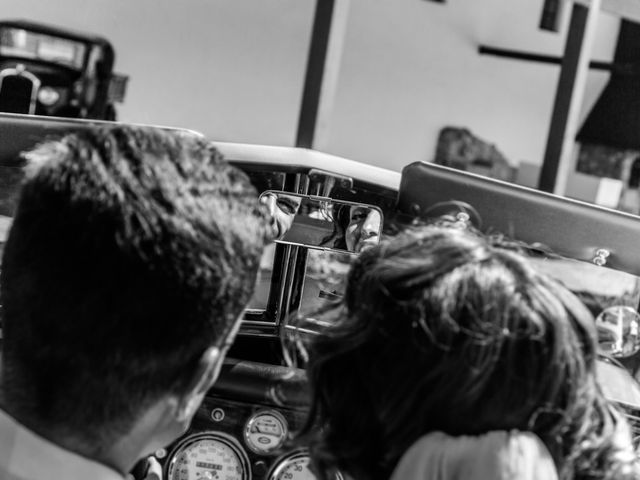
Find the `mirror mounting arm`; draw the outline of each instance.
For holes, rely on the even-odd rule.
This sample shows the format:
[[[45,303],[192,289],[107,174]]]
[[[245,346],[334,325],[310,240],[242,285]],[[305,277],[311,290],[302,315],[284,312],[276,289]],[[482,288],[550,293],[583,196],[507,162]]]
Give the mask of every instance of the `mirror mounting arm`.
[[[311,169],[308,174],[310,180],[318,183],[318,190],[315,195],[325,197],[329,197],[336,184],[343,188],[351,190],[353,187],[353,178],[331,172],[318,169]]]

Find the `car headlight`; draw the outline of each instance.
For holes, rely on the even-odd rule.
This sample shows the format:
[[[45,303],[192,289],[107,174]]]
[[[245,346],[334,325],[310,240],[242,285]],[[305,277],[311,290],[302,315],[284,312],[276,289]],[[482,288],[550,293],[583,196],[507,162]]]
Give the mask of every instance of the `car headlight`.
[[[45,86],[41,88],[38,92],[38,101],[42,104],[46,106],[51,106],[55,104],[59,100],[60,96],[59,92],[53,88]]]

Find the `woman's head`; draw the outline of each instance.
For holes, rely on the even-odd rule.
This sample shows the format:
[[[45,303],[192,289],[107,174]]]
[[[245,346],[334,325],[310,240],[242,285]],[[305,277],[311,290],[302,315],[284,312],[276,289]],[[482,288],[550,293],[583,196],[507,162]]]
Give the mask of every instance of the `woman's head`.
[[[309,372],[314,398],[309,422],[319,422],[320,432],[311,443],[318,470],[335,467],[370,478],[385,478],[406,449],[421,436],[434,430],[456,435],[472,435],[494,430],[526,430],[539,434],[558,462],[575,454],[578,442],[584,440],[591,424],[597,420],[599,431],[612,421],[593,376],[596,357],[595,327],[590,313],[572,294],[556,282],[536,272],[521,254],[494,244],[480,236],[461,229],[441,227],[423,227],[363,252],[350,271],[345,298],[338,311],[335,326],[313,344]]]
[[[334,230],[330,236],[323,240],[323,244],[335,248],[347,250],[351,252],[359,253],[365,249],[375,245],[379,242],[382,223],[382,215],[378,209],[362,205],[347,205],[341,204],[334,206],[331,217],[334,226]]]
[[[379,238],[381,227],[381,213],[376,209],[365,206],[353,205],[348,208],[349,212],[349,216],[345,231],[345,240],[348,251],[355,252],[360,252],[367,248],[374,246],[379,242]]]

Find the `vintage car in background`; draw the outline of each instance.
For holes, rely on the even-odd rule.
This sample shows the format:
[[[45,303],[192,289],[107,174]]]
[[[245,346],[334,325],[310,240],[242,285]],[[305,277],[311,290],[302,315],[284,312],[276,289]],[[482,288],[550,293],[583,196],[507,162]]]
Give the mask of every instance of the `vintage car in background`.
[[[550,274],[556,276],[583,299],[599,319],[603,354],[598,365],[603,389],[629,416],[637,438],[640,434],[640,386],[635,379],[640,375],[640,318],[636,312],[640,303],[640,257],[635,251],[640,225],[638,217],[428,163],[412,163],[399,173],[307,149],[223,143],[215,143],[226,159],[246,172],[260,193],[282,210],[285,227],[276,242],[265,251],[254,296],[245,312],[240,333],[227,358],[220,378],[204,400],[188,432],[172,444],[155,452],[168,480],[224,478],[228,480],[313,480],[305,450],[289,441],[304,420],[308,402],[304,366],[304,337],[320,332],[324,323],[313,314],[324,304],[341,296],[346,272],[359,247],[357,242],[341,241],[340,212],[346,209],[355,217],[372,220],[368,239],[392,234],[408,224],[446,214],[462,228],[472,226],[489,233],[500,233],[527,245],[534,263]],[[97,122],[0,114],[0,213],[9,224],[21,175],[20,153],[46,137],[89,127]]]
[[[116,120],[115,103],[124,100],[127,77],[113,73],[115,55],[112,45],[104,38],[20,20],[8,21],[0,21],[0,112],[19,113],[64,117]]]

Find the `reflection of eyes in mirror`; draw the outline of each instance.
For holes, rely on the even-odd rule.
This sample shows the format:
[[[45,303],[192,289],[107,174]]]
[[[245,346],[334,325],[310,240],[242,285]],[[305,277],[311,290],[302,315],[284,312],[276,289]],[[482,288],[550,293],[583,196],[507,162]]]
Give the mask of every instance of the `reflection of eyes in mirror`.
[[[274,239],[280,239],[290,230],[296,215],[300,207],[302,201],[302,197],[290,195],[268,192],[261,197],[261,201],[268,207],[274,229]]]
[[[278,208],[284,213],[288,215],[295,215],[297,212],[301,202],[300,198],[295,197],[279,196],[277,203]]]

